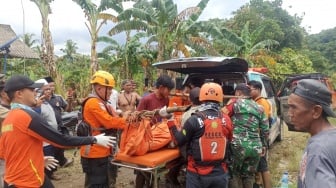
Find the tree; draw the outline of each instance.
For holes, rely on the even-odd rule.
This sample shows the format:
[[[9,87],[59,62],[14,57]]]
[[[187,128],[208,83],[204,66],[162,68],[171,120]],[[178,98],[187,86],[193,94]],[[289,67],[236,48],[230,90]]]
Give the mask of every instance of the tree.
[[[96,46],[97,44],[98,34],[103,24],[105,24],[108,20],[113,22],[117,22],[117,17],[111,14],[106,13],[102,13],[109,8],[111,8],[115,10],[120,10],[122,5],[121,6],[121,1],[115,0],[102,0],[100,1],[100,5],[98,6],[91,2],[91,0],[72,0],[75,2],[84,10],[85,17],[87,18],[87,22],[85,24],[90,34],[91,40],[91,59],[90,63],[91,73],[89,74],[93,75],[94,73],[98,68],[98,63]],[[101,23],[97,21],[102,20]]]
[[[70,39],[66,41],[66,44],[64,49],[59,49],[64,53],[66,54],[62,57],[64,58],[70,62],[73,62],[74,60],[74,55],[76,55],[76,52],[78,48],[76,43],[74,42]]]
[[[33,48],[38,41],[37,39],[34,39],[35,34],[31,33],[27,33],[23,35],[23,41],[28,47]]]
[[[287,11],[282,8],[282,0],[267,1],[261,0],[251,0],[250,3],[243,6],[232,14],[235,16],[227,21],[226,27],[234,32],[239,34],[242,29],[247,21],[250,21],[250,30],[257,30],[255,29],[262,25],[265,27],[263,33],[258,40],[261,41],[266,39],[270,39],[275,40],[279,42],[279,48],[290,47],[290,48],[299,49],[302,47],[305,33],[305,29],[300,26],[302,18],[296,15],[294,16],[289,15]]]
[[[158,50],[157,61],[160,61],[171,58],[173,51],[180,49],[185,52],[185,45],[181,43],[183,38],[186,34],[184,29],[188,29],[187,25],[193,23],[192,21],[196,21],[198,17],[202,12],[206,6],[209,0],[202,0],[197,7],[190,7],[178,13],[176,4],[174,4],[173,0],[155,0],[151,1],[141,0],[134,4],[134,7],[123,12],[118,16],[120,22],[108,32],[111,36],[125,31],[133,30],[146,32],[148,37],[147,44],[151,44],[155,45],[157,50]],[[183,21],[190,20],[190,22],[185,22]]]
[[[152,56],[150,51],[144,44],[140,42],[140,38],[145,37],[145,33],[138,32],[133,36],[128,39],[127,43],[121,45],[116,41],[110,37],[105,36],[103,37],[99,37],[98,40],[100,42],[104,42],[108,44],[99,55],[99,57],[103,57],[110,60],[113,64],[121,67],[121,73],[125,76],[123,77],[129,79],[133,78],[133,75],[141,70],[143,65],[141,62],[145,60],[151,60]]]
[[[335,65],[336,59],[336,26],[335,28],[322,31],[320,33],[307,36],[307,44],[306,48],[310,50],[310,51],[314,51],[317,52],[327,60],[328,60],[329,67],[324,70],[328,70],[334,72],[336,68],[336,63]],[[317,67],[320,67],[320,63],[324,61],[320,61],[322,57],[319,59],[316,58],[320,56],[312,56],[313,59],[314,57],[314,65],[315,63]],[[315,55],[317,55],[316,52]]]
[[[217,47],[227,49],[226,52],[230,52],[230,55],[237,56],[245,59],[249,61],[250,66],[254,66],[262,56],[268,56],[267,53],[275,46],[280,45],[277,41],[270,39],[266,39],[262,41],[258,41],[259,37],[264,32],[265,27],[261,25],[261,26],[255,29],[254,31],[250,32],[249,27],[249,22],[246,22],[239,36],[231,31],[224,27],[218,29],[220,30],[215,29],[212,33],[216,40]],[[228,54],[223,54],[226,55]]]
[[[42,34],[41,38],[42,42],[41,47],[41,58],[44,65],[48,72],[48,74],[56,80],[56,84],[60,83],[59,77],[57,69],[56,62],[54,59],[54,45],[49,27],[49,20],[48,16],[52,13],[51,10],[50,3],[54,0],[30,0],[36,4],[40,12],[42,20]]]

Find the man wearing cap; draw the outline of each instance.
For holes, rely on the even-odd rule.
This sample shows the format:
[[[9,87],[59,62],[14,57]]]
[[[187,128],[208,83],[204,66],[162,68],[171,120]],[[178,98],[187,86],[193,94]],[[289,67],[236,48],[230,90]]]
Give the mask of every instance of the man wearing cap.
[[[297,85],[288,99],[288,115],[291,122],[285,122],[294,125],[295,130],[309,133],[311,136],[308,141],[301,160],[297,188],[314,188],[319,187],[328,188],[332,188],[336,187],[336,149],[335,145],[336,141],[336,128],[330,124],[327,117],[336,117],[336,115],[331,108],[331,94],[327,87],[324,84],[317,80],[309,79],[304,79],[299,81]]]
[[[115,142],[115,137],[103,136],[103,135],[83,137],[73,137],[63,135],[51,128],[45,120],[31,108],[36,105],[36,94],[35,89],[41,87],[42,83],[35,83],[26,76],[16,75],[6,81],[4,89],[11,101],[11,109],[2,124],[2,131],[0,139],[0,158],[5,160],[5,167],[4,187],[35,187],[50,188],[54,187],[49,179],[45,177],[44,170],[45,165],[42,146],[43,141],[48,142],[58,147],[65,146],[77,146],[91,144],[98,144],[105,147],[112,146]]]
[[[235,94],[236,98],[231,99],[222,110],[230,116],[234,127],[233,132],[233,139],[231,143],[232,163],[230,168],[232,177],[229,183],[230,187],[235,187],[252,188],[254,181],[254,175],[256,171],[260,157],[266,150],[269,128],[268,121],[264,109],[255,102],[250,96],[250,87],[245,83],[239,83],[235,89]]]

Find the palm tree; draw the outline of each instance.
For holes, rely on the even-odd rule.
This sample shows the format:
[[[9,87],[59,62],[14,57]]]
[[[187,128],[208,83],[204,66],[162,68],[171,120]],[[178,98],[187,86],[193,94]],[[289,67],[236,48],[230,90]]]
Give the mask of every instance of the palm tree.
[[[119,22],[108,32],[110,36],[126,31],[134,30],[137,31],[142,31],[146,32],[148,37],[147,44],[155,44],[158,50],[157,61],[168,59],[172,56],[173,49],[179,49],[185,52],[185,45],[181,43],[182,41],[181,36],[185,35],[184,29],[186,29],[188,24],[193,22],[185,22],[181,27],[181,23],[186,20],[196,21],[198,17],[203,11],[209,0],[202,0],[197,7],[191,7],[184,10],[178,15],[177,6],[172,0],[154,0],[150,1],[144,0],[140,0],[136,3],[135,3],[133,8],[124,11],[118,15]]]
[[[57,70],[56,61],[55,63],[54,56],[54,45],[49,27],[49,19],[48,17],[50,13],[51,15],[51,10],[50,3],[54,0],[30,0],[36,4],[40,12],[42,20],[42,34],[41,41],[42,39],[41,50],[41,55],[42,61],[50,76],[56,79],[56,84],[60,83],[60,80],[58,80],[59,76]]]
[[[23,41],[28,47],[33,48],[34,46],[38,41],[37,39],[33,39],[35,35],[36,34],[31,33],[27,33],[23,35]]]
[[[143,62],[145,58],[147,60],[152,59],[151,53],[145,45],[140,42],[140,38],[143,38],[146,34],[140,32],[129,38],[127,42],[123,45],[121,45],[116,41],[110,37],[104,36],[98,38],[98,42],[104,42],[108,44],[99,55],[99,57],[103,57],[112,61],[117,65],[121,67],[124,78],[130,79],[133,78],[133,74],[141,70],[142,66],[139,62]]]
[[[100,5],[98,6],[91,2],[91,0],[72,0],[75,2],[84,10],[85,16],[87,20],[85,24],[90,34],[91,40],[91,62],[90,60],[91,75],[95,74],[94,73],[98,68],[98,63],[96,47],[97,44],[98,34],[102,26],[109,20],[113,22],[117,22],[117,17],[111,14],[103,13],[103,11],[108,10],[106,9],[111,8],[114,10],[120,10],[122,5],[121,6],[121,1],[115,0],[101,0]],[[101,23],[97,21],[102,20]]]
[[[66,41],[66,44],[64,49],[59,49],[64,53],[66,54],[63,57],[69,61],[72,62],[74,61],[74,54],[75,56],[77,52],[76,52],[78,48],[76,43],[74,42],[70,39]]]
[[[258,39],[262,33],[265,27],[262,25],[252,32],[249,31],[249,22],[247,22],[241,32],[241,37],[230,31],[224,27],[215,29],[212,30],[212,36],[216,36],[217,48],[229,49],[225,51],[231,54],[229,55],[237,56],[249,60],[252,65],[255,61],[257,57],[261,57],[261,55],[268,55],[264,52],[270,52],[273,47],[274,47],[280,44],[276,41],[271,39],[266,39],[258,42]],[[228,54],[223,54],[226,55]]]

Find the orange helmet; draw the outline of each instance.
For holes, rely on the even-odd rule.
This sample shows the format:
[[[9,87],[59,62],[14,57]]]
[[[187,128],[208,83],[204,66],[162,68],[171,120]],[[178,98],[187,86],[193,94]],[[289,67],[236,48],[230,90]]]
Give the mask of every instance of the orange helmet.
[[[224,97],[222,89],[220,85],[216,83],[210,82],[208,83],[204,83],[201,88],[200,91],[199,101],[216,101],[220,103],[223,101],[223,97]]]
[[[93,84],[97,84],[110,87],[115,87],[115,81],[113,76],[109,73],[105,71],[100,70],[98,71],[93,75],[91,80],[90,83]]]

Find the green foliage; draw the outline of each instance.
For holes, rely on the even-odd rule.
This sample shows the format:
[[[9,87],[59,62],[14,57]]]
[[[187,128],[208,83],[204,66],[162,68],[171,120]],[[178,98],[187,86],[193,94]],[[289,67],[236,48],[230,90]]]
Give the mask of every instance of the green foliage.
[[[276,86],[279,87],[283,80],[286,74],[292,74],[307,73],[316,72],[313,67],[313,64],[309,57],[302,53],[298,51],[296,51],[290,48],[284,48],[280,53],[278,61],[274,66],[268,67],[270,69],[269,74],[275,82]]]
[[[298,49],[302,47],[305,31],[300,25],[302,18],[297,16],[292,16],[288,14],[288,12],[281,7],[283,1],[279,0],[272,1],[256,0],[251,0],[250,3],[243,6],[238,10],[234,13],[234,17],[229,20],[226,24],[227,28],[229,28],[235,32],[239,34],[242,29],[247,21],[249,21],[251,31],[256,30],[256,28],[260,26],[264,26],[266,28],[263,32],[264,35],[260,35],[258,40],[260,41],[269,39],[274,40],[279,42],[280,48],[287,47]]]
[[[182,54],[186,57],[193,56],[216,56],[220,54],[224,56],[238,56],[246,59],[250,62],[250,66],[264,66],[270,70],[268,74],[274,79],[276,85],[280,85],[285,74],[313,72],[317,71],[330,75],[336,81],[335,65],[336,57],[336,28],[324,31],[315,35],[308,35],[305,40],[306,32],[300,25],[302,17],[289,15],[287,11],[282,8],[282,0],[267,1],[263,0],[252,0],[233,13],[233,17],[229,20],[213,19],[206,21],[197,21],[210,0],[200,0],[198,4],[178,12],[177,6],[173,0],[134,0],[134,8],[124,9],[122,1],[116,0],[100,0],[99,6],[88,0],[73,0],[82,8],[87,19],[86,25],[89,30],[94,50],[96,42],[104,42],[106,46],[98,55],[99,68],[112,73],[116,79],[118,87],[124,78],[134,79],[138,84],[139,88],[143,88],[144,78],[149,78],[152,84],[157,72],[151,66],[152,62],[178,57]],[[90,89],[89,83],[90,77],[90,57],[76,54],[77,47],[76,43],[70,39],[66,44],[65,48],[60,50],[66,54],[59,58],[57,62],[63,85],[62,91],[71,83],[76,83],[80,97],[86,96]],[[18,60],[11,60],[9,64],[9,74],[26,72],[35,80],[47,74],[41,63],[35,60],[25,60],[25,64]],[[109,33],[110,37],[99,37],[98,34],[101,27],[109,19],[117,24],[111,26]],[[126,33],[126,42],[122,44],[112,38],[119,33]],[[32,35],[27,35],[25,41],[31,47],[35,42]],[[117,12],[116,16],[101,12],[110,8]],[[97,53],[91,53],[92,58]]]
[[[336,69],[335,63],[336,61],[336,26],[335,28],[322,31],[321,33],[307,36],[307,44],[308,42],[307,48],[311,50],[312,51],[318,51],[322,56],[328,60],[330,65],[329,70],[335,71]],[[327,70],[329,69],[324,69]]]
[[[90,57],[86,56],[77,55],[74,59],[74,61],[70,62],[65,59],[59,59],[57,63],[58,63],[58,70],[62,73],[62,77],[63,83],[60,89],[61,89],[60,93],[63,94],[69,86],[69,85],[74,84],[77,90],[79,97],[86,97],[90,91],[90,61]]]

